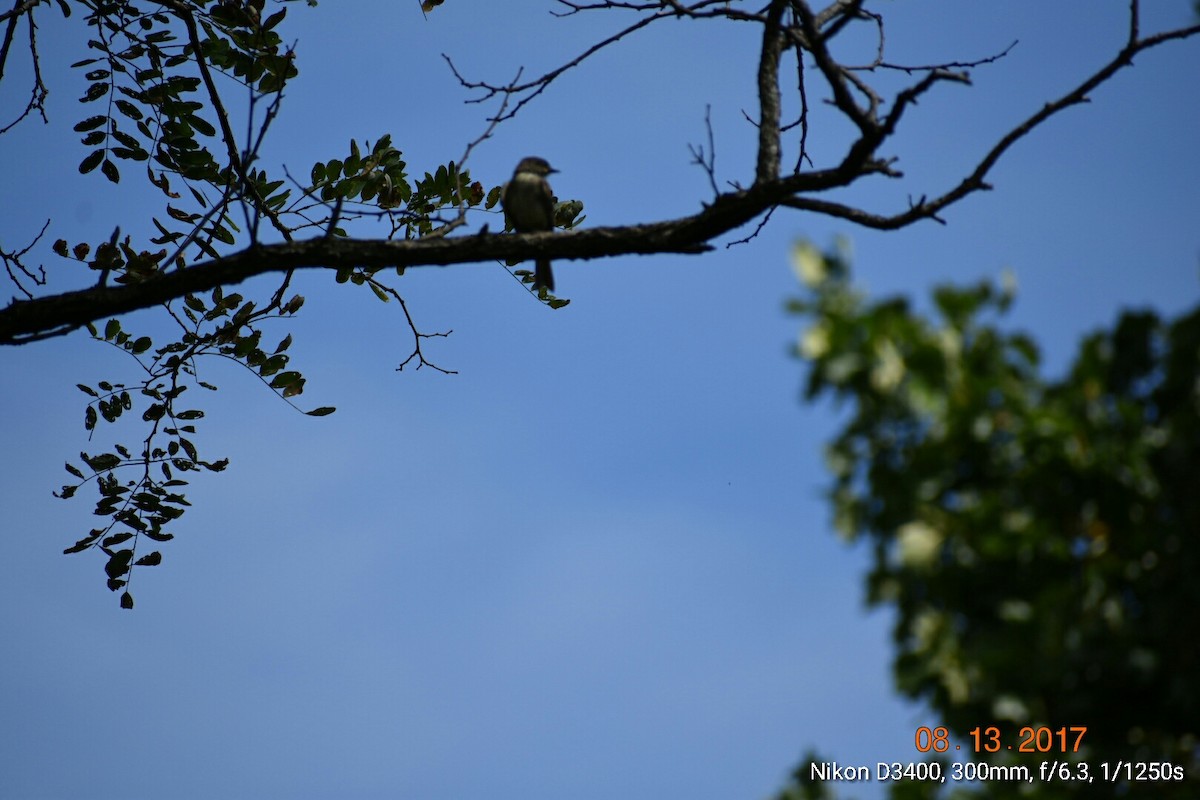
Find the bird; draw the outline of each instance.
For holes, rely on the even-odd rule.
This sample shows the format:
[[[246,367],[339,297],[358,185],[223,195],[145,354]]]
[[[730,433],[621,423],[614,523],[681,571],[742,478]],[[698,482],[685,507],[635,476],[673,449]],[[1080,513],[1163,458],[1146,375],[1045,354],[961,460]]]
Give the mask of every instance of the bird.
[[[542,157],[530,156],[522,159],[516,167],[511,180],[505,186],[501,195],[506,222],[518,233],[549,231],[554,229],[555,196],[545,176],[558,172]],[[554,291],[554,281],[549,259],[537,258],[534,276],[534,290],[538,291],[543,286],[550,291]]]

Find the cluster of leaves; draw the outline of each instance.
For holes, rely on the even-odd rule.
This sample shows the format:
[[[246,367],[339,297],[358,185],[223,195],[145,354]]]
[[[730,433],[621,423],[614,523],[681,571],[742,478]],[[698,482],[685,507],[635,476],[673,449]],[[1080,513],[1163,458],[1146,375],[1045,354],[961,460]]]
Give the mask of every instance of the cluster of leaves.
[[[1181,619],[1200,602],[1200,494],[1196,474],[1200,453],[1200,307],[1169,323],[1148,312],[1124,312],[1112,330],[1089,335],[1065,378],[1053,381],[1039,375],[1039,352],[1029,336],[1003,331],[986,318],[1006,311],[1014,295],[991,284],[935,290],[933,319],[915,312],[898,297],[870,303],[851,286],[845,257],[802,245],[795,262],[810,292],[791,307],[812,322],[797,348],[810,365],[806,397],[831,396],[852,405],[851,418],[827,450],[836,525],[846,536],[870,539],[874,564],[867,581],[870,602],[896,608],[894,676],[905,695],[926,701],[958,737],[985,721],[1002,725],[1088,725],[1084,747],[1073,759],[1174,763],[1185,768],[1185,782],[1155,786],[1156,797],[1193,798],[1200,787],[1200,753],[1193,723],[1200,708],[1200,644]],[[1053,797],[1099,797],[1095,786],[1055,784]],[[1016,797],[1015,788],[989,783],[986,797]],[[1050,797],[1043,789],[1020,797]]]
[[[164,527],[180,518],[189,504],[181,489],[189,483],[180,476],[197,471],[221,472],[230,460],[203,460],[194,441],[196,421],[205,416],[201,408],[179,408],[178,401],[192,385],[213,392],[218,387],[198,377],[196,363],[202,356],[216,356],[241,363],[287,402],[303,392],[305,379],[299,370],[288,369],[292,336],[288,334],[269,352],[261,346],[263,334],[260,323],[269,318],[287,318],[299,312],[305,300],[297,294],[285,302],[278,300],[261,309],[238,293],[225,294],[219,287],[208,298],[189,294],[178,307],[168,307],[183,332],[179,338],[155,348],[151,337],[129,334],[115,318],[101,330],[89,325],[92,337],[119,349],[135,360],[143,377],[139,385],[131,387],[119,382],[99,381],[97,388],[79,383],[79,389],[90,397],[84,412],[84,426],[91,438],[100,421],[113,424],[143,404],[140,420],[149,427],[139,447],[119,443],[99,454],[80,453],[83,468],[67,462],[66,470],[78,480],[55,493],[64,500],[73,497],[81,486],[94,480],[98,494],[94,514],[109,518],[107,525],[92,529],[64,553],[98,549],[106,555],[105,571],[110,591],[122,590],[120,606],[131,609],[134,601],[128,585],[134,567],[161,564],[161,553],[156,551],[137,557],[142,536],[154,542],[168,542],[174,535]],[[128,240],[116,246],[105,242],[99,250],[110,250],[110,263],[132,252]],[[54,245],[57,251],[85,258],[89,249],[81,244],[71,248],[61,240]],[[315,417],[334,412],[330,406],[305,412]]]
[[[121,179],[120,162],[145,162],[147,180],[164,196],[165,213],[150,218],[157,232],[144,247],[118,232],[96,244],[55,241],[54,253],[99,273],[99,283],[141,283],[168,269],[188,269],[189,258],[220,258],[221,248],[257,243],[259,220],[266,220],[284,240],[307,227],[344,237],[340,223],[369,214],[391,222],[391,236],[423,237],[447,222],[437,216],[444,209],[459,211],[485,202],[485,189],[452,162],[410,182],[402,155],[386,135],[362,149],[352,140],[348,157],[317,163],[299,199],[256,163],[288,80],[297,74],[293,52],[285,47],[275,28],[285,19],[285,7],[267,15],[264,0],[174,0],[146,5],[124,0],[87,4],[92,56],[76,63],[90,83],[80,101],[87,107],[104,104],[104,112],[85,117],[75,126],[88,150],[79,171],[98,171],[115,184]],[[91,531],[67,552],[103,550],[110,589],[123,589],[121,605],[133,605],[127,585],[133,567],[159,562],[156,552],[138,559],[136,551],[143,536],[158,542],[171,538],[163,528],[178,519],[186,505],[180,474],[197,470],[220,471],[228,461],[199,459],[192,422],[204,413],[198,408],[178,409],[175,401],[189,388],[215,389],[196,375],[196,360],[210,355],[240,362],[289,404],[304,390],[305,377],[289,366],[290,333],[273,350],[262,346],[260,322],[297,313],[304,300],[298,296],[287,299],[288,274],[270,298],[257,301],[215,290],[210,298],[191,295],[166,305],[179,337],[155,345],[148,336],[132,337],[114,321],[92,335],[138,360],[139,379],[128,387],[115,381],[100,384],[84,412],[89,438],[99,421],[117,422],[144,396],[145,438],[140,446],[119,445],[67,468],[79,481],[57,493],[70,498],[82,484],[94,480],[100,495],[95,513],[111,518],[109,524]],[[244,96],[250,123],[245,142],[235,141],[226,88]],[[383,301],[399,295],[370,272],[343,270],[338,282],[367,283]],[[317,416],[332,412],[328,407],[305,412]]]
[[[296,74],[290,52],[284,51],[279,35],[272,30],[287,14],[283,8],[260,23],[264,0],[248,3],[177,2],[158,4],[149,12],[126,0],[93,4],[87,22],[96,32],[87,45],[103,55],[78,61],[71,66],[89,70],[84,74],[90,85],[80,100],[81,104],[107,100],[107,112],[83,119],[75,127],[85,146],[95,147],[79,165],[83,174],[98,168],[114,183],[121,179],[115,160],[154,161],[165,170],[192,181],[227,182],[238,176],[221,175],[218,160],[196,137],[210,140],[218,134],[212,120],[200,114],[211,104],[198,97],[209,65],[264,94],[280,91],[287,80]],[[177,16],[184,20],[188,40],[180,42]]]
[[[234,203],[242,204],[255,225],[264,214],[274,222],[291,195],[261,169],[250,167],[261,139],[240,149],[233,140],[228,115],[214,80],[214,71],[246,88],[252,103],[265,96],[278,96],[287,80],[297,75],[291,51],[285,50],[274,28],[286,17],[284,8],[262,20],[263,0],[241,3],[174,0],[145,11],[134,3],[123,1],[94,4],[86,22],[96,31],[88,46],[102,55],[77,62],[72,66],[87,69],[88,88],[80,100],[83,104],[106,100],[106,112],[85,118],[75,125],[84,145],[93,148],[80,164],[81,173],[99,169],[113,183],[120,181],[119,160],[147,162],[147,179],[167,197],[166,219],[152,219],[160,234],[153,243],[178,245],[172,262],[182,266],[185,247],[193,244],[203,256],[217,257],[216,244],[234,245],[238,228],[229,215]],[[183,180],[199,211],[180,208],[172,176]]]
[[[486,199],[483,184],[471,180],[469,170],[461,169],[452,161],[414,181],[410,181],[402,152],[393,146],[390,135],[384,135],[373,144],[364,141],[365,155],[357,140],[351,139],[349,155],[314,164],[310,173],[311,185],[307,192],[324,203],[352,203],[378,209],[391,221],[391,235],[411,239],[428,236],[443,222],[438,215],[445,209],[467,209],[479,206]],[[333,228],[335,235],[346,235],[342,228]],[[490,200],[485,207],[492,208],[496,201]]]

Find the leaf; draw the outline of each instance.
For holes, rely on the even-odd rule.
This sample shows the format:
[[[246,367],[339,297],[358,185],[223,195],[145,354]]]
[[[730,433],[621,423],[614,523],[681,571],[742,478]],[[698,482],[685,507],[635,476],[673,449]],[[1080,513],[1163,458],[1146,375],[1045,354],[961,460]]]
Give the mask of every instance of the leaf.
[[[115,580],[128,572],[133,553],[132,549],[126,549],[114,553],[109,559],[105,566],[105,572],[109,576],[110,581]]]
[[[132,596],[127,589],[121,596],[120,601],[120,605],[122,609],[133,609],[134,603]]]
[[[157,551],[154,551],[140,558],[135,562],[135,566],[155,566],[160,564],[162,560],[161,552]]]
[[[62,554],[69,554],[83,551],[91,547],[101,535],[101,531],[93,531],[92,533],[76,542],[74,545],[64,550]]]
[[[131,345],[131,352],[136,355],[144,352],[152,346],[152,341],[150,337],[146,336],[141,336]]]
[[[121,463],[118,455],[107,453],[92,457],[84,455],[83,459],[94,472],[102,472],[110,470],[116,467]]]
[[[108,118],[106,115],[98,115],[87,118],[74,126],[74,131],[79,132],[84,132],[94,130],[104,125]]]
[[[143,117],[141,110],[136,106],[128,101],[123,99],[116,99],[115,105],[122,114],[135,121],[140,121]]]
[[[109,87],[107,83],[102,82],[98,82],[90,85],[88,89],[85,93],[78,101],[82,103],[95,101],[108,93]]]
[[[388,294],[375,283],[373,282],[369,284],[376,297],[377,296],[384,303],[390,302],[390,298]]]
[[[115,164],[111,160],[105,159],[101,165],[101,171],[112,183],[119,183],[120,179],[119,171]]]
[[[310,416],[317,416],[315,417],[325,416],[333,413],[337,409],[334,407],[320,407],[304,413]]]
[[[271,381],[269,385],[273,388],[282,388],[294,384],[302,378],[301,373],[297,371],[285,371],[275,376]]]
[[[272,29],[286,16],[287,10],[286,8],[280,10],[268,17],[262,26],[264,30],[268,31]]]
[[[156,421],[162,418],[166,411],[165,405],[160,403],[154,403],[146,409],[142,417],[144,421]]]
[[[133,538],[134,534],[129,532],[121,532],[123,533],[114,534],[107,537],[102,541],[101,546],[107,548],[120,544]]]
[[[81,174],[86,174],[94,170],[101,162],[104,158],[104,149],[97,149],[87,156],[80,164],[78,169]]]
[[[93,397],[97,397],[99,396],[97,392],[89,387],[83,384],[77,384],[78,388],[85,393]]]
[[[226,244],[235,244],[235,237],[222,225],[217,224],[211,227],[206,231],[219,241]]]
[[[84,474],[78,468],[67,462],[65,465],[66,470],[71,474],[81,479],[85,479]]]

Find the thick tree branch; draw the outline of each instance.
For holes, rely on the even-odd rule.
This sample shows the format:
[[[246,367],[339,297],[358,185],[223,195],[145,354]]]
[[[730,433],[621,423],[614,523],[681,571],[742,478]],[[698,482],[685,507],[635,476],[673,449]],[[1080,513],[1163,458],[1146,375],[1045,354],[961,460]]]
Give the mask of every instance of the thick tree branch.
[[[15,300],[0,312],[0,344],[20,344],[67,333],[91,322],[158,305],[194,293],[205,293],[219,286],[229,286],[258,275],[307,268],[352,268],[379,269],[391,267],[445,266],[450,264],[531,257],[542,253],[558,259],[634,253],[699,252],[712,248],[690,240],[696,237],[679,234],[682,226],[649,225],[633,228],[601,228],[556,234],[502,235],[414,240],[349,240],[324,238],[252,247],[224,257],[155,276],[138,284],[98,287],[28,300]]]
[[[759,137],[755,183],[767,183],[778,178],[780,162],[780,134],[781,102],[779,84],[780,64],[784,41],[780,23],[788,0],[772,0],[763,29],[763,41],[761,49],[757,78],[760,112],[758,127]]]

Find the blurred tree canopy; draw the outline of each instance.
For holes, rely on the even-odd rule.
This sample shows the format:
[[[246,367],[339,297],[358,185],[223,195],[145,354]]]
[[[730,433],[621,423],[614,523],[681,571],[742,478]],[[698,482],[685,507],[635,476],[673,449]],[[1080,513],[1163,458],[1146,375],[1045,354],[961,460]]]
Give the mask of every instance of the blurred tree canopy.
[[[972,754],[971,759],[1004,765],[1087,762],[1095,782],[1054,780],[1032,786],[989,780],[977,794],[959,786],[961,796],[995,798],[1200,797],[1200,641],[1193,626],[1200,587],[1200,305],[1170,321],[1148,311],[1125,311],[1111,328],[1085,337],[1066,375],[1054,380],[1040,374],[1037,342],[1000,324],[1015,295],[1011,284],[937,288],[928,313],[916,311],[905,298],[869,300],[852,286],[845,254],[800,244],[793,261],[808,291],[790,307],[808,323],[796,351],[809,365],[805,397],[810,403],[828,397],[848,410],[848,419],[825,453],[834,480],[829,493],[837,529],[848,539],[868,541],[873,559],[865,587],[869,602],[896,610],[894,676],[902,694],[928,704],[948,730],[949,740],[967,749],[973,729],[996,726],[1002,735],[1000,752]],[[1087,726],[1077,753],[1070,732],[1064,756],[1056,734],[1052,749],[1019,756],[1007,750],[1022,728]],[[1104,781],[1104,763],[1181,766],[1182,780],[1128,780]],[[805,762],[788,797],[830,796],[810,780]],[[892,797],[943,797],[937,786],[895,785]],[[939,755],[916,752],[914,761]]]

